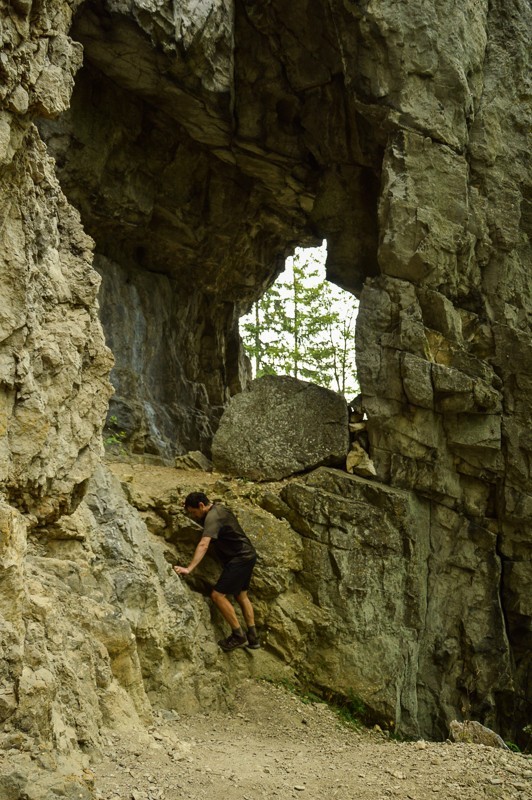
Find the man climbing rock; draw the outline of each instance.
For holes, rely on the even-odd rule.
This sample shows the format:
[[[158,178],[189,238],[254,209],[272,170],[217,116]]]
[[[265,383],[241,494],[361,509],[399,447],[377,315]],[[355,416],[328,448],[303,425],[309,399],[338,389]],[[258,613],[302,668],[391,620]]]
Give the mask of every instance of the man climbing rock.
[[[212,541],[215,553],[223,566],[223,570],[211,594],[211,598],[232,630],[230,635],[218,643],[225,652],[241,647],[256,649],[260,647],[255,625],[253,607],[247,593],[257,557],[255,549],[231,511],[218,502],[212,503],[203,492],[192,492],[186,498],[184,504],[186,513],[203,527],[203,533],[188,567],[173,566],[178,575],[188,575],[194,570],[204,557]],[[241,627],[232,604],[226,595],[233,595],[241,608],[247,627],[247,634]]]

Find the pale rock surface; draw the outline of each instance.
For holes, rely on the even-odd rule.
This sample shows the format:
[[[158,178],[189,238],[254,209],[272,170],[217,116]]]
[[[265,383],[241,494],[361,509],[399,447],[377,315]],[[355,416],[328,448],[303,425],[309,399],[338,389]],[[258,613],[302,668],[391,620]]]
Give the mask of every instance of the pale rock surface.
[[[319,386],[287,376],[264,376],[250,383],[248,390],[233,397],[225,410],[213,440],[213,462],[218,471],[254,480],[276,480],[323,465],[334,465],[344,461],[349,445],[347,403],[341,395]]]
[[[201,451],[192,451],[180,456],[176,457],[175,464],[176,469],[192,469],[196,470],[201,469],[208,471],[212,470],[212,464]]]
[[[66,203],[52,170],[52,164],[31,128],[25,138],[26,149],[14,157],[1,202],[4,220],[2,231],[4,300],[0,314],[0,378],[2,382],[0,448],[3,455],[0,479],[2,487],[10,501],[43,520],[69,510],[75,497],[101,457],[100,431],[111,388],[107,378],[113,360],[105,346],[97,312],[96,298],[99,280],[91,268],[92,242],[82,231],[77,213]],[[23,219],[31,220],[31,225],[23,225]]]
[[[500,736],[488,728],[473,720],[467,720],[461,723],[455,720],[450,723],[450,736],[454,742],[481,744],[487,747],[492,747],[502,749],[508,749],[508,747]]]
[[[346,470],[350,473],[354,473],[367,478],[376,476],[376,471],[373,463],[366,452],[358,442],[354,442],[351,447],[346,459]]]
[[[4,654],[0,674],[0,710],[3,724],[0,747],[13,753],[8,763],[2,763],[0,786],[7,786],[18,769],[20,789],[33,784],[34,800],[48,800],[47,791],[73,780],[77,789],[85,783],[84,771],[105,746],[104,729],[120,730],[149,725],[156,707],[189,713],[223,704],[225,695],[249,669],[231,671],[231,662],[221,656],[215,641],[222,629],[212,630],[210,606],[175,575],[165,556],[168,548],[163,538],[150,535],[142,518],[127,501],[116,478],[104,468],[97,469],[84,500],[73,514],[29,537],[23,516],[11,509],[1,509],[2,539],[2,646]],[[287,541],[286,576],[283,583],[278,559],[265,566],[264,583],[271,585],[267,572],[277,575],[277,594],[286,588],[291,566],[298,564],[296,548]],[[255,671],[258,677],[281,678],[284,665],[267,655]],[[177,513],[189,529],[180,501]],[[174,496],[177,471],[168,470],[172,475]],[[278,522],[286,537],[295,535]],[[264,522],[252,532],[260,537]]]
[[[106,347],[98,317],[97,294],[100,280],[91,267],[93,242],[82,230],[78,214],[66,201],[55,175],[54,165],[30,120],[36,114],[53,117],[68,108],[74,75],[81,64],[81,47],[65,34],[72,14],[67,5],[57,12],[57,27],[52,34],[46,9],[35,7],[30,27],[29,8],[22,4],[2,20],[2,83],[0,121],[0,214],[2,221],[0,236],[2,292],[0,319],[0,489],[8,501],[41,522],[73,509],[81,497],[83,486],[101,457],[100,431],[111,389],[107,376],[113,360]]]

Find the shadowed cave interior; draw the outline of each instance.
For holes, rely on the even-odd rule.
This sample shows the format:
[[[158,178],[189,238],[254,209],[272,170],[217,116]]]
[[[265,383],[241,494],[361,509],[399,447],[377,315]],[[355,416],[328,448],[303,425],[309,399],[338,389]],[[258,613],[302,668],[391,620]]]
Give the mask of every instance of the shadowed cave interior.
[[[280,26],[286,47],[278,49],[276,5],[263,12],[245,3],[236,3],[234,63],[227,63],[227,91],[212,91],[196,73],[192,53],[165,52],[151,44],[157,32],[147,33],[119,14],[109,14],[101,3],[86,2],[75,20],[71,35],[85,46],[84,65],[78,73],[70,110],[57,121],[41,121],[40,128],[57,163],[62,186],[96,244],[95,266],[102,276],[101,315],[107,340],[116,361],[111,378],[116,392],[109,407],[133,452],[167,458],[198,448],[209,455],[211,439],[224,404],[250,380],[238,336],[238,319],[282,270],[285,258],[298,245],[313,245],[328,239],[327,278],[357,294],[366,276],[376,273],[377,226],[376,213],[383,145],[365,119],[346,100],[337,50],[329,45],[332,23],[318,2],[313,11],[323,17],[323,26],[302,33],[295,52],[292,32]],[[313,56],[317,47],[325,57]]]

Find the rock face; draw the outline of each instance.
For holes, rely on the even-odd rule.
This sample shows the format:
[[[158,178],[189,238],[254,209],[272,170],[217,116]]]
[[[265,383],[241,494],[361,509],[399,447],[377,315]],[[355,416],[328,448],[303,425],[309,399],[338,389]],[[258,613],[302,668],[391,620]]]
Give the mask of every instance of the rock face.
[[[349,446],[347,404],[343,397],[327,389],[287,376],[265,376],[252,382],[248,391],[236,395],[230,402],[221,420],[213,441],[213,462],[218,471],[255,480],[276,480],[323,465],[344,464]]]
[[[354,699],[366,707],[368,718],[408,735],[445,737],[452,714],[464,700],[467,662],[457,643],[466,640],[478,671],[476,689],[486,705],[485,722],[497,723],[496,697],[507,691],[506,678],[511,667],[508,648],[504,646],[504,622],[499,605],[500,562],[491,553],[492,541],[485,531],[470,531],[458,514],[442,507],[436,517],[430,502],[407,492],[325,467],[278,484],[221,480],[214,474],[116,464],[114,470],[153,536],[164,537],[174,563],[188,564],[201,531],[183,516],[182,501],[190,490],[200,490],[232,508],[260,554],[251,589],[264,647],[250,659],[230,660],[234,680],[244,674],[273,675],[297,676],[304,684],[322,692]],[[208,616],[210,604],[209,593],[220,570],[208,557],[185,583],[192,591],[184,594],[177,624],[191,601]],[[165,675],[163,686],[168,684],[172,654],[166,642],[172,628],[157,621],[157,648],[137,642],[141,661],[149,653],[150,675]],[[181,669],[195,668],[188,662],[198,663],[198,628],[190,624],[181,631],[190,648]],[[154,704],[174,703],[159,684],[150,696]],[[122,614],[135,617],[126,594],[116,603]],[[153,591],[150,584],[141,590],[145,578],[139,574],[139,595]],[[462,713],[478,715],[472,700]],[[155,607],[146,610],[146,619],[161,612]],[[207,666],[216,685],[213,662]],[[209,637],[201,631],[204,648]],[[211,644],[219,634],[210,632]],[[212,687],[211,703],[217,699]]]
[[[532,520],[530,402],[532,392],[531,187],[526,98],[529,75],[531,11],[527,1],[477,0],[403,3],[287,2],[123,0],[17,0],[1,7],[0,85],[0,439],[2,648],[0,709],[6,728],[2,744],[46,765],[41,742],[83,766],[82,747],[91,747],[102,725],[138,718],[174,693],[214,700],[226,676],[179,631],[187,627],[211,640],[209,614],[192,593],[169,588],[160,555],[152,556],[145,528],[131,522],[118,492],[100,488],[76,511],[99,460],[112,357],[104,344],[96,296],[100,272],[102,320],[115,357],[113,413],[133,452],[170,458],[195,449],[209,456],[212,437],[227,401],[250,382],[237,330],[238,317],[275,277],[292,247],[328,239],[328,277],[361,297],[355,346],[374,480],[369,482],[322,470],[264,501],[280,520],[289,564],[278,580],[275,567],[263,578],[258,608],[272,630],[268,659],[305,671],[298,653],[324,650],[305,678],[335,691],[355,690],[380,714],[391,714],[408,730],[444,735],[449,721],[464,712],[515,740],[528,721],[531,665],[530,524]],[[148,518],[170,536],[174,515],[159,517],[156,502]],[[15,769],[0,788],[16,796],[24,780]],[[258,532],[278,531],[266,510],[255,520]],[[172,590],[183,600],[183,626],[176,631]],[[351,649],[344,645],[353,619],[362,631]],[[51,621],[53,607],[65,608],[63,628]],[[370,589],[362,617],[355,597]],[[276,537],[263,550],[275,551]]]
[[[45,8],[35,7],[31,25],[28,15],[31,4],[20,3],[2,21],[2,83],[0,107],[0,238],[2,293],[0,308],[0,489],[8,502],[31,516],[32,524],[49,520],[72,509],[82,496],[83,486],[101,457],[100,431],[111,390],[107,376],[113,360],[104,343],[96,299],[100,280],[92,268],[93,243],[83,230],[77,213],[66,201],[54,171],[54,164],[31,121],[36,115],[54,117],[67,109],[75,73],[81,63],[81,47],[64,34],[71,22],[68,5],[57,14],[57,32],[44,34],[52,24]]]
[[[153,708],[174,709],[182,714],[223,703],[223,685],[228,689],[240,674],[228,675],[229,662],[219,661],[207,603],[176,577],[164,555],[168,548],[164,540],[149,535],[144,522],[127,501],[116,478],[105,469],[99,467],[91,481],[85,498],[74,513],[32,535],[21,514],[0,508],[2,555],[2,662],[0,674],[0,715],[3,725],[0,737],[0,785],[5,797],[20,797],[25,788],[35,800],[64,795],[76,788],[74,796],[88,797],[86,769],[104,745],[102,730],[149,723]],[[7,794],[8,784],[17,778],[19,794]],[[275,671],[265,662],[263,675],[275,676]],[[172,511],[183,521],[182,503]],[[10,750],[6,763],[1,754]]]
[[[486,530],[472,528],[461,515],[443,506],[435,507],[412,493],[391,488],[331,470],[318,470],[302,482],[291,482],[281,494],[290,510],[286,516],[304,540],[304,567],[298,579],[332,623],[320,643],[320,656],[312,659],[310,673],[323,684],[349,695],[349,688],[384,719],[394,720],[401,729],[418,736],[430,724],[433,737],[446,735],[445,722],[461,696],[463,703],[469,662],[458,643],[466,640],[478,669],[476,688],[486,705],[485,717],[493,719],[497,694],[506,692],[510,660],[498,593],[502,567],[493,550],[493,537]],[[473,699],[462,713],[479,714]]]

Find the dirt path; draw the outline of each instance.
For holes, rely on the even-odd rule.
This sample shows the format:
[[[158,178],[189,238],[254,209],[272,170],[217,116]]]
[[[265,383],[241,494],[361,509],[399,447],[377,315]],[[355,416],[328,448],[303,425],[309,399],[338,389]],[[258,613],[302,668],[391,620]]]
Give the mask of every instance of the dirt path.
[[[532,761],[529,757],[478,745],[417,742],[399,744],[374,731],[358,731],[339,722],[337,716],[324,704],[306,703],[282,688],[250,681],[241,687],[231,712],[206,714],[186,717],[170,712],[159,715],[155,726],[145,734],[110,735],[107,757],[95,767],[96,798],[103,800],[255,800],[262,798],[298,798],[302,800],[389,800],[427,800],[433,798],[472,800],[495,798],[502,800],[530,800],[532,796]]]

